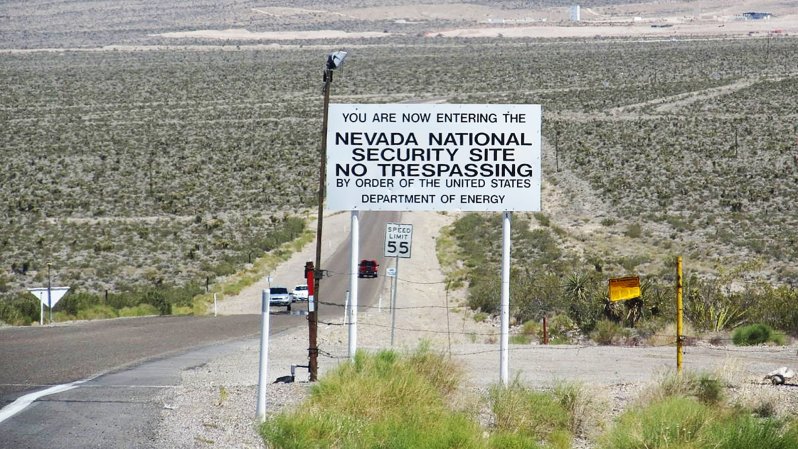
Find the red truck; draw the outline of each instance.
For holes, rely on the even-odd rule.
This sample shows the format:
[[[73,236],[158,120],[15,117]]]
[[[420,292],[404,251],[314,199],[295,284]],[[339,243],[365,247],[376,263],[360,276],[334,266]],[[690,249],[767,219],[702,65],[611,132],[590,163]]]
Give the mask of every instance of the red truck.
[[[378,276],[378,268],[379,264],[374,260],[364,259],[359,262],[358,277],[362,278],[367,277],[373,277],[373,278]]]

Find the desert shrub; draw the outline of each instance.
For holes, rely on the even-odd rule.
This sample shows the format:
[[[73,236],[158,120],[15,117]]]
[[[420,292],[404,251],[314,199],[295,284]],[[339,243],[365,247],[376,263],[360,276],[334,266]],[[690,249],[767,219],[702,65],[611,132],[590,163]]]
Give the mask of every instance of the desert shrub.
[[[602,404],[598,398],[595,391],[592,391],[583,384],[578,382],[561,382],[556,385],[553,393],[561,405],[567,412],[569,418],[568,423],[568,427],[571,434],[583,436],[589,432],[595,430],[601,424]]]
[[[135,307],[127,307],[123,308],[118,311],[118,317],[131,317],[146,316],[157,315],[161,312],[154,306],[150,304],[141,304]]]
[[[76,316],[79,311],[88,309],[94,306],[100,305],[102,302],[102,297],[98,295],[83,291],[75,291],[68,294],[60,300],[56,307],[58,309],[65,312],[69,315]]]
[[[760,448],[777,449],[790,449],[798,447],[798,428],[795,424],[791,426],[789,421],[785,421],[773,418],[760,418],[752,415],[743,409],[731,414],[723,419],[713,420],[704,428],[699,439],[699,448],[738,449]]]
[[[724,397],[724,388],[722,380],[717,376],[706,373],[700,373],[696,378],[692,380],[695,397],[701,402],[707,404],[716,404],[722,401]]]
[[[541,273],[534,272],[530,274],[519,268],[512,271],[510,287],[512,314],[517,320],[524,322],[539,321],[545,316],[560,312],[567,307],[563,292],[560,278],[557,274],[549,272]]]
[[[455,392],[461,380],[463,373],[459,366],[450,359],[445,357],[441,354],[433,351],[428,341],[422,341],[418,346],[416,350],[404,356],[412,370],[423,377],[434,386],[441,395],[448,398]]]
[[[542,324],[537,321],[527,321],[522,324],[521,330],[521,334],[531,336],[537,336],[542,335]]]
[[[538,212],[533,214],[534,217],[540,225],[546,227],[550,226],[550,218],[542,212]]]
[[[563,314],[559,314],[552,317],[548,322],[549,341],[553,344],[566,344],[573,343],[573,338],[578,332],[578,328],[574,322],[568,315]]]
[[[785,286],[774,288],[769,285],[761,285],[743,292],[749,298],[748,316],[752,321],[765,324],[777,329],[781,329],[794,336],[798,336],[798,307],[794,307],[798,300],[798,289]]]
[[[782,344],[784,343],[783,337],[778,339],[777,335],[771,327],[766,325],[757,323],[741,327],[735,330],[732,336],[733,343],[738,346],[751,346],[766,343],[771,341]]]
[[[617,323],[606,319],[598,322],[590,336],[596,342],[601,345],[611,345],[618,342],[618,340],[623,334],[624,328]]]
[[[678,448],[693,449],[745,449],[759,447],[782,449],[798,447],[798,428],[795,421],[772,418],[760,418],[745,408],[729,407],[722,403],[710,404],[702,402],[695,398],[677,395],[664,397],[629,409],[622,415],[611,431],[602,437],[599,447],[603,449],[637,449],[641,448],[654,449]]]
[[[185,307],[191,306],[193,298],[203,293],[204,289],[198,284],[193,282],[181,285],[161,287],[159,290],[164,296],[168,302],[174,306]]]
[[[714,405],[722,401],[724,397],[724,383],[719,376],[710,373],[686,371],[681,374],[668,373],[662,376],[658,381],[643,392],[638,401],[642,403],[655,403],[671,397],[687,397],[695,399],[704,404]]]
[[[693,289],[685,299],[685,317],[699,330],[714,332],[720,332],[724,330],[730,329],[738,325],[745,319],[746,309],[739,304],[737,295],[725,295],[716,290],[708,292],[706,296]]]
[[[492,387],[489,392],[489,402],[494,418],[494,426],[498,434],[509,433],[526,437],[533,441],[544,441],[548,443],[546,447],[552,447],[565,449],[570,448],[571,440],[570,425],[571,421],[568,410],[554,394],[550,393],[531,390],[521,385],[517,379],[506,386],[500,385]]]
[[[642,236],[642,228],[640,224],[638,223],[634,223],[629,225],[628,225],[626,230],[625,233],[626,236],[632,238],[638,238]]]
[[[694,442],[698,439],[701,430],[712,416],[714,410],[692,398],[678,396],[668,397],[641,408],[635,408],[628,410],[622,414],[611,431],[603,437],[599,447],[603,449],[638,449],[695,448]]]
[[[213,265],[206,265],[202,268],[217,277],[227,276],[236,273],[236,267],[234,263],[229,261],[222,261],[218,263]]]
[[[31,323],[39,320],[40,312],[40,304],[39,299],[30,294],[24,293],[14,293],[0,296],[0,321],[10,325],[20,326],[21,325],[30,325]]]
[[[384,351],[371,355],[359,351],[353,360],[345,363],[326,375],[312,388],[310,397],[293,411],[279,414],[269,419],[260,429],[261,434],[269,447],[288,449],[295,448],[326,447],[369,448],[380,447],[403,448],[439,448],[458,447],[466,449],[480,449],[483,445],[480,428],[466,414],[450,410],[447,406],[447,399],[459,383],[459,369],[447,358],[422,347],[412,355],[404,356],[392,351]]]
[[[488,447],[491,449],[545,449],[535,438],[526,435],[506,432],[497,432],[490,436],[488,443]]]
[[[130,287],[130,289],[122,287],[124,288],[117,292],[109,292],[107,296],[106,304],[116,309],[121,309],[127,307],[133,307],[142,302],[142,298],[143,294],[137,289]]]
[[[522,334],[517,334],[513,335],[509,335],[509,343],[514,344],[530,344],[532,341],[532,337],[528,335]]]
[[[144,294],[143,303],[151,305],[157,309],[160,315],[170,315],[172,311],[172,304],[161,291],[156,289],[153,289],[148,291]]]
[[[603,317],[606,303],[605,294],[598,275],[594,273],[576,272],[568,276],[564,283],[564,295],[569,302],[568,315],[576,324],[583,333],[590,333],[594,328],[597,322]]]
[[[518,334],[511,336],[511,342],[515,344],[528,344],[535,340],[543,341],[541,324],[536,321],[528,321],[523,323]]]
[[[471,309],[480,311],[489,314],[498,314],[501,297],[501,282],[499,278],[488,272],[482,270],[478,270],[472,274],[468,290],[468,304]]]
[[[117,310],[109,306],[105,305],[93,305],[88,308],[79,310],[76,315],[77,320],[88,320],[103,319],[116,318],[118,314]]]

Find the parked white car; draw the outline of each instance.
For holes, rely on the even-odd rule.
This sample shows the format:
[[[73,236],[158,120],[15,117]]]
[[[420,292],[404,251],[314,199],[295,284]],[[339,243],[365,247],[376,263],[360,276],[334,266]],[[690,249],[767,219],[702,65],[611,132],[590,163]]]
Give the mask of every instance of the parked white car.
[[[309,291],[307,285],[301,284],[303,285],[296,285],[291,293],[294,301],[307,301],[309,296]]]

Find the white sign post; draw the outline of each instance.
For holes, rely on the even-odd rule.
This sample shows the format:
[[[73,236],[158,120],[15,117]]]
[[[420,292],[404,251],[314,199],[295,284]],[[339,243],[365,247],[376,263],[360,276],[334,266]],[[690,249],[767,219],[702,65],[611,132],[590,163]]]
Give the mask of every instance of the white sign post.
[[[327,209],[333,211],[385,210],[392,211],[484,211],[503,212],[503,236],[501,322],[500,379],[503,384],[508,384],[508,369],[510,221],[512,211],[541,211],[541,105],[462,104],[330,104],[327,131],[325,138]],[[360,238],[353,225],[352,239]],[[402,249],[396,245],[396,253]]]
[[[391,296],[391,311],[392,315],[391,338],[391,348],[394,344],[396,313],[396,296],[398,288],[398,272],[399,258],[411,258],[412,236],[412,224],[387,223],[386,227],[384,251],[384,257],[395,257],[395,267],[393,268]]]

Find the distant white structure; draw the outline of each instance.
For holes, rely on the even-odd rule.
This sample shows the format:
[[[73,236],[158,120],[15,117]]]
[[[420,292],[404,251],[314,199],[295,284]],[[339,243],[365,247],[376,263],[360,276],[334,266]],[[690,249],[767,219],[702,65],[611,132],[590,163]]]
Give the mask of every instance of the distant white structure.
[[[570,11],[570,20],[574,22],[579,22],[581,19],[581,9],[580,5],[572,5]]]
[[[771,18],[772,14],[768,12],[759,12],[751,11],[742,13],[742,17],[746,20],[767,20]]]

